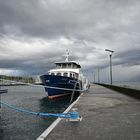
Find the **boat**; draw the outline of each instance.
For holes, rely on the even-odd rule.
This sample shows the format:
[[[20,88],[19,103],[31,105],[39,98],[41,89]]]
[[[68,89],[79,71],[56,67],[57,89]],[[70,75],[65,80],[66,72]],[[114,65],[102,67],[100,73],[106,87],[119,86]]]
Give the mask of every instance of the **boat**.
[[[47,72],[49,73],[40,76],[41,81],[45,88],[45,90],[48,94],[48,98],[51,99],[57,98],[60,97],[69,96],[67,95],[74,96],[79,96],[81,92],[79,91],[87,90],[89,86],[88,87],[89,83],[88,80],[84,77],[81,71],[81,66],[77,63],[73,61],[69,61],[69,53],[67,50],[65,57],[66,55],[66,57],[65,61],[60,62],[56,62],[55,64],[55,68],[52,69]]]

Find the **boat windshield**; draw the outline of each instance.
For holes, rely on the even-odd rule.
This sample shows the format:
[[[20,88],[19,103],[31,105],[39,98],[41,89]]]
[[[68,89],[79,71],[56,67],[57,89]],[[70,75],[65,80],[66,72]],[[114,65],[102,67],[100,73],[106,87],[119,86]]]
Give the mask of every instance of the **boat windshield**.
[[[48,74],[52,75],[56,75],[61,76],[69,77],[73,78],[78,79],[78,73],[72,72],[51,72]]]
[[[56,63],[56,69],[65,68],[81,68],[80,65],[77,64],[73,62],[68,62],[70,63],[66,62],[68,63]]]

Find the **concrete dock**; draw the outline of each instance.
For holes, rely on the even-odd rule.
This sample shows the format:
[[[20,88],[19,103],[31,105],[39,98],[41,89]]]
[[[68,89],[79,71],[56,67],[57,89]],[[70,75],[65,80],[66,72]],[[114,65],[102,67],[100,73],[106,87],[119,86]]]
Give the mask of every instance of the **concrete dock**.
[[[40,136],[40,138],[47,140],[140,140],[140,100],[135,99],[106,88],[98,85],[91,85],[91,87],[88,93],[83,94],[77,102],[73,107],[73,108],[77,108],[79,113],[83,118],[84,119],[80,122],[68,122],[64,119],[61,120],[58,124],[46,137]]]

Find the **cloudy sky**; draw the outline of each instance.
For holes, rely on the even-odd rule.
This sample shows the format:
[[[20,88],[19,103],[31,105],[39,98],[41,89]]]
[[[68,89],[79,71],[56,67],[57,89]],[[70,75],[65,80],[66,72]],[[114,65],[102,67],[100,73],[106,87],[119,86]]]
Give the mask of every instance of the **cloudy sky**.
[[[63,60],[66,49],[70,50],[71,58],[81,64],[85,75],[93,80],[94,74],[97,80],[97,71],[100,70],[100,82],[109,81],[109,53],[104,51],[107,48],[115,51],[112,56],[113,68],[113,81],[131,81],[140,80],[140,0],[0,0],[0,74],[23,75],[38,75],[44,73],[54,66],[54,62]]]

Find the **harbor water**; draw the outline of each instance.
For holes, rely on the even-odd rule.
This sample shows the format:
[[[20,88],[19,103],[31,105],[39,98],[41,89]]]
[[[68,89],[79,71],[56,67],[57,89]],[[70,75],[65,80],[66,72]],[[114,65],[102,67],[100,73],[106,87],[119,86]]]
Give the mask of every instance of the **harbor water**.
[[[47,117],[41,117],[18,112],[7,107],[2,105],[2,107],[0,110],[0,140],[35,140],[52,122],[57,118]],[[10,104],[19,108],[26,109],[31,111],[40,112],[57,113],[61,113],[68,107],[70,103],[68,98],[65,98],[57,100],[49,100],[46,98],[46,94],[44,90],[45,89],[41,87],[21,86],[8,86],[4,88],[8,88],[8,93],[2,94],[1,97],[2,101],[4,101]]]

